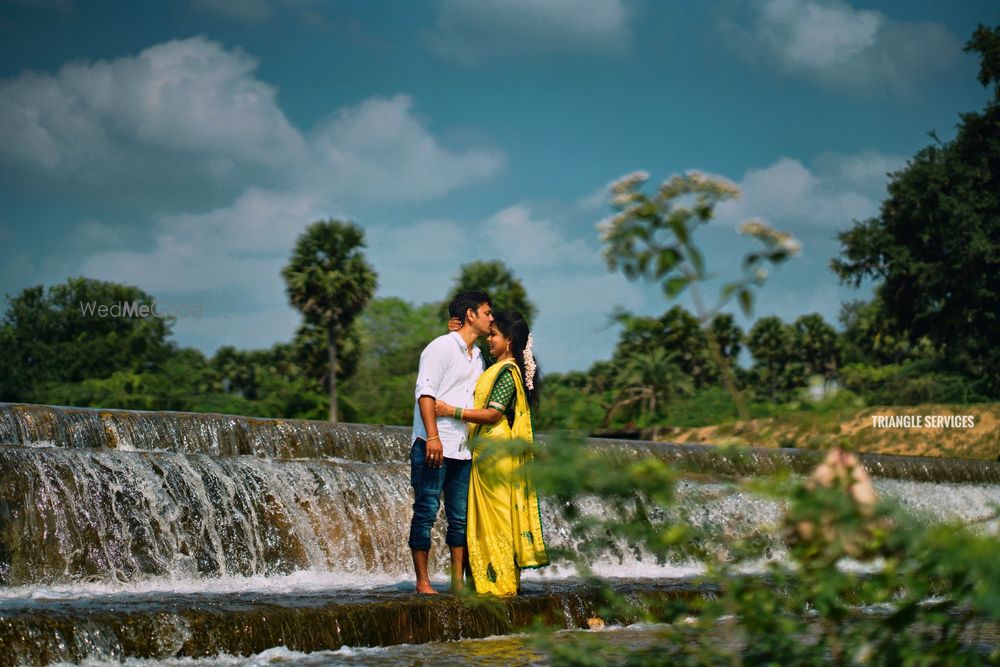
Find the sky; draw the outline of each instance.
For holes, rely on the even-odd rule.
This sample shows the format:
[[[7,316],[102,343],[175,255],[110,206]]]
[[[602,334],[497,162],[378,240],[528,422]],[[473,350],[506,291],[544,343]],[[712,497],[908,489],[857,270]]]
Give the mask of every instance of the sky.
[[[200,306],[174,324],[174,340],[210,355],[225,344],[253,350],[291,339],[301,317],[288,303],[280,273],[305,225],[320,219],[352,220],[366,231],[366,256],[378,274],[378,297],[396,296],[416,304],[444,299],[464,262],[501,259],[520,277],[539,312],[533,324],[536,354],[546,371],[582,370],[611,355],[618,333],[608,316],[617,309],[656,317],[671,306],[656,283],[631,282],[607,268],[596,226],[610,215],[608,184],[637,169],[650,173],[649,190],[674,175],[694,170],[731,181],[742,192],[695,236],[720,279],[704,287],[711,297],[754,242],[738,233],[739,223],[755,217],[796,236],[803,253],[770,273],[750,320],[728,305],[746,330],[758,316],[776,315],[788,321],[816,311],[835,326],[841,302],[870,297],[871,288],[841,286],[828,265],[840,250],[837,234],[878,213],[890,174],[931,141],[928,132],[950,140],[961,113],[982,108],[988,95],[976,80],[978,58],[961,50],[978,23],[996,25],[1000,12],[993,2],[786,0],[684,2],[663,0],[429,0],[425,1],[209,0],[94,2],[75,0],[0,0],[0,293],[12,296],[33,285],[53,286],[77,275],[134,285],[151,294],[164,309]]]

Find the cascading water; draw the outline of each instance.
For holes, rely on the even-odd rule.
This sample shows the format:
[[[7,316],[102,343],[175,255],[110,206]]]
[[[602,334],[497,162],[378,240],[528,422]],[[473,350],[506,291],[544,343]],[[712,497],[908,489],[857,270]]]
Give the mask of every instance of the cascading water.
[[[466,609],[453,598],[429,600],[413,598],[407,537],[411,498],[407,475],[409,429],[180,413],[162,413],[0,404],[0,664],[110,659],[257,653],[278,645],[301,651],[335,649],[342,645],[387,645],[507,633],[539,615],[578,628],[599,605],[597,594],[568,578],[572,570],[552,568],[525,576],[530,594],[503,606],[503,613]],[[593,440],[589,446],[605,449],[623,461],[650,454],[698,472],[680,481],[677,507],[687,520],[707,528],[721,540],[754,534],[773,537],[781,508],[774,502],[736,490],[725,476],[761,474],[783,466],[803,473],[816,464],[816,453],[757,449],[727,454],[708,447]],[[979,519],[1000,503],[1000,464],[870,456],[863,458],[882,493],[931,518]],[[619,584],[626,590],[641,578],[644,595],[691,595],[682,578],[695,570],[687,563],[660,564],[632,549],[620,548],[595,565],[599,574],[629,578]],[[550,505],[542,503],[547,542],[554,546],[571,546],[569,532]],[[440,530],[435,530],[433,553],[446,554]]]

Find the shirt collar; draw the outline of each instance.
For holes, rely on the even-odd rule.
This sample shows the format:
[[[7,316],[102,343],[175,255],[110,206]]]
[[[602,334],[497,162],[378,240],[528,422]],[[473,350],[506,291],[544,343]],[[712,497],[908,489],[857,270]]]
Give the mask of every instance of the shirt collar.
[[[455,331],[453,331],[448,333],[458,344],[463,354],[466,354],[468,347],[462,336]],[[475,358],[482,355],[479,348],[474,342],[472,348],[472,356]]]

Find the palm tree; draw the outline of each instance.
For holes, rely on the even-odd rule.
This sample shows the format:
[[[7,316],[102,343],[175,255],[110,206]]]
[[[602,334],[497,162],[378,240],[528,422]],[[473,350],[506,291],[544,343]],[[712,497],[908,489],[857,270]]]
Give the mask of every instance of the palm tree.
[[[829,379],[835,375],[838,367],[841,354],[841,345],[837,331],[817,313],[800,316],[793,324],[793,335],[795,350],[805,368],[805,374],[809,376],[818,374],[823,375],[825,379]]]
[[[453,285],[448,298],[444,303],[443,310],[446,311],[447,303],[459,293],[470,291],[486,291],[491,298],[494,310],[511,309],[518,311],[530,325],[536,312],[536,307],[529,299],[524,285],[502,261],[495,260],[491,261],[475,261],[462,265]]]
[[[759,383],[768,386],[772,400],[776,399],[779,389],[786,389],[786,382],[792,374],[793,360],[792,356],[794,343],[792,329],[776,316],[767,316],[758,319],[747,335],[747,345],[754,360],[754,371],[758,378]]]
[[[289,263],[282,271],[290,301],[301,312],[308,323],[322,327],[326,332],[329,364],[328,371],[330,397],[329,416],[331,422],[337,422],[337,352],[342,337],[348,330],[352,322],[372,297],[377,285],[377,275],[365,259],[360,249],[365,247],[363,230],[348,221],[328,220],[311,223],[298,238]]]
[[[670,396],[690,394],[693,389],[692,378],[677,365],[673,352],[668,354],[664,348],[655,348],[648,351],[636,352],[627,356],[623,361],[623,367],[617,381],[619,392],[606,418],[606,424],[618,410],[633,405],[638,405],[641,415],[655,417],[658,407],[669,400]]]

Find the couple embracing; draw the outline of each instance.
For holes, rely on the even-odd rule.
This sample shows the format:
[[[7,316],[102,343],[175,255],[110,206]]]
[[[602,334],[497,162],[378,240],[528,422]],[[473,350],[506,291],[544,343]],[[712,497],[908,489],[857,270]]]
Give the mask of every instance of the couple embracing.
[[[468,292],[457,295],[449,305],[452,331],[431,341],[421,354],[416,384],[411,457],[411,483],[414,489],[413,515],[409,536],[418,593],[434,594],[427,571],[432,529],[443,493],[447,520],[446,542],[450,550],[452,590],[458,592],[467,566],[477,593],[509,596],[518,594],[521,570],[549,564],[543,540],[537,495],[527,476],[526,461],[531,458],[530,448],[513,446],[515,441],[530,443],[533,437],[530,405],[537,405],[539,377],[532,353],[532,339],[525,319],[515,311],[494,312],[487,293]],[[488,367],[474,341],[486,335],[494,362]]]

